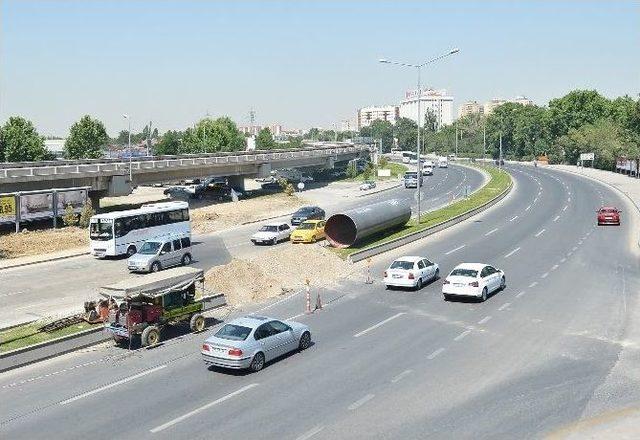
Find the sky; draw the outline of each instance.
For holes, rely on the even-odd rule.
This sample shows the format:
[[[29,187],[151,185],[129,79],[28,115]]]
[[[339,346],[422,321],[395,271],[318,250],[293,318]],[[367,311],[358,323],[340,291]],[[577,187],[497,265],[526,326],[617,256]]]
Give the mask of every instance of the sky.
[[[0,0],[0,124],[15,114],[31,119],[42,135],[66,136],[71,125],[86,113],[103,121],[112,137],[127,127],[122,113],[131,114],[132,132],[140,131],[149,120],[161,131],[183,129],[204,117],[228,115],[240,125],[249,124],[249,111],[254,108],[258,124],[280,123],[286,128],[332,127],[333,123],[355,118],[357,109],[368,105],[397,104],[416,83],[416,70],[377,63],[382,57],[416,64],[458,47],[460,52],[423,69],[423,85],[446,90],[454,97],[454,114],[461,103],[473,99],[481,103],[495,97],[510,98],[523,94],[541,106],[575,88],[595,89],[609,98],[627,94],[636,98],[640,92],[640,1],[565,2],[451,1],[161,1],[54,1]]]

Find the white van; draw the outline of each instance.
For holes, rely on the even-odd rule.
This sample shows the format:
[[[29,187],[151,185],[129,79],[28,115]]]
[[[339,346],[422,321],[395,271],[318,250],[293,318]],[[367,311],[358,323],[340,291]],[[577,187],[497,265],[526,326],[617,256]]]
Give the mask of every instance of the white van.
[[[448,161],[447,157],[443,157],[445,156],[441,157],[440,157],[438,161],[438,167],[441,168],[448,168]]]
[[[181,265],[188,265],[193,261],[191,250],[191,239],[189,235],[184,235],[180,236],[168,236],[164,238],[152,239],[145,242],[136,253],[127,260],[127,264],[129,271],[136,272],[157,272],[165,268]]]

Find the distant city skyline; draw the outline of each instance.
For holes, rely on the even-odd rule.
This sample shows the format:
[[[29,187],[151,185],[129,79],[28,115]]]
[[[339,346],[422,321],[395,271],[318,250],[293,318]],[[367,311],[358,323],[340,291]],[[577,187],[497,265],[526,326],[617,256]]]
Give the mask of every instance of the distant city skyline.
[[[338,121],[353,120],[358,108],[399,103],[407,90],[415,89],[415,71],[379,65],[378,58],[418,63],[457,46],[461,53],[423,69],[423,88],[446,89],[454,99],[455,116],[462,103],[525,95],[540,106],[575,89],[594,89],[610,98],[627,94],[637,99],[640,88],[640,3],[632,1],[596,2],[329,2],[231,2],[167,1],[150,3],[142,1],[4,1],[0,3],[0,124],[14,114],[32,120],[42,135],[66,136],[70,126],[86,113],[102,121],[111,137],[128,127],[121,114],[131,114],[132,131],[139,132],[151,120],[160,131],[184,129],[204,117],[230,116],[238,125],[250,125],[249,111],[255,109],[256,125],[278,124],[287,129],[304,129],[315,126],[332,129]]]

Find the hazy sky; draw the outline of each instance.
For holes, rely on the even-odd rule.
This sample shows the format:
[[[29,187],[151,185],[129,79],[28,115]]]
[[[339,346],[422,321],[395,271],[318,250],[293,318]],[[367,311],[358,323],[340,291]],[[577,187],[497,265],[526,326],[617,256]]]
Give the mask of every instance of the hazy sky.
[[[131,114],[136,132],[150,119],[160,130],[183,129],[205,115],[228,115],[241,125],[247,123],[249,109],[255,108],[258,123],[280,123],[289,128],[330,127],[332,123],[355,116],[357,107],[400,102],[405,90],[415,86],[415,72],[376,62],[381,56],[416,63],[458,46],[461,53],[428,67],[423,73],[424,83],[435,88],[446,88],[455,98],[455,112],[463,101],[526,95],[540,105],[575,88],[593,88],[610,97],[627,94],[637,97],[640,90],[640,2],[612,2],[400,2],[206,1],[32,1],[0,0],[0,123],[13,114],[30,118],[42,133],[66,136],[69,126],[86,113],[103,120],[111,136],[126,127],[121,113]]]

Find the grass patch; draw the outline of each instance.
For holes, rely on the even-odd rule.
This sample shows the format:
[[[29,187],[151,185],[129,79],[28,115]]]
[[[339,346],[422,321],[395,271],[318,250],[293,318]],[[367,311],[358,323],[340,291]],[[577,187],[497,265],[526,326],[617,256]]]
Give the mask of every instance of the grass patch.
[[[353,178],[347,178],[341,180],[343,181],[351,181],[358,182],[370,180],[376,181],[389,180],[393,180],[398,179],[398,176],[404,176],[404,173],[409,169],[405,165],[393,162],[389,162],[383,167],[378,167],[384,169],[390,169],[391,175],[390,177],[377,177],[377,170],[375,167],[369,176],[362,172],[357,175]]]
[[[422,214],[420,224],[413,218],[404,226],[399,228],[394,231],[384,231],[369,237],[351,247],[342,249],[334,249],[342,258],[346,258],[355,252],[405,236],[412,233],[418,232],[438,224],[465,213],[482,205],[489,201],[506,189],[511,184],[511,176],[506,172],[491,166],[475,166],[490,174],[491,177],[487,184],[467,198],[459,200],[444,207],[434,211]]]
[[[77,333],[92,328],[102,327],[104,324],[100,323],[96,324],[90,324],[84,321],[50,332],[41,332],[38,329],[47,323],[39,320],[35,322],[22,325],[0,332],[0,353],[2,353],[13,350],[44,342],[61,337]]]

